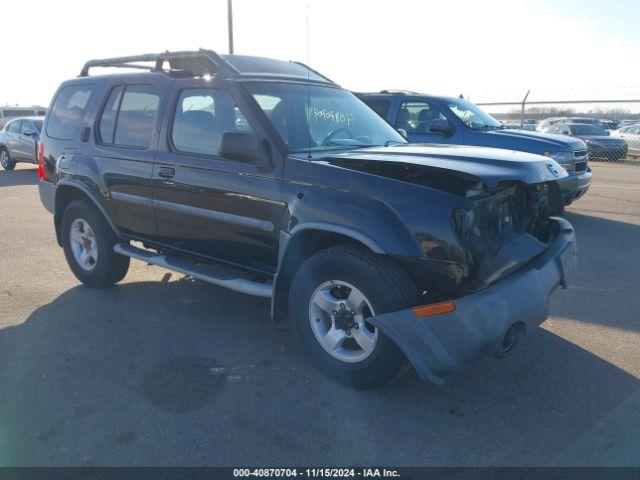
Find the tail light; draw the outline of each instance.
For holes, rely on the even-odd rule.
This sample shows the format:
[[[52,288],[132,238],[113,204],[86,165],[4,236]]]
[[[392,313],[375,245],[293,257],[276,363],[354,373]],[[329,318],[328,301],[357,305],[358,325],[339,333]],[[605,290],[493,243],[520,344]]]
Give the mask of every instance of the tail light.
[[[39,142],[38,147],[38,175],[41,180],[45,178],[44,163],[44,159],[43,144]]]

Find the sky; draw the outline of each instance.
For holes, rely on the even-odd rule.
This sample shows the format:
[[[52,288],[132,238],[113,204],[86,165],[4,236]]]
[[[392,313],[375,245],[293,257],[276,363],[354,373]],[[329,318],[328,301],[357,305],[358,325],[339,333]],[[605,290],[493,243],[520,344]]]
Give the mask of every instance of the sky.
[[[387,88],[456,96],[462,94],[475,102],[520,100],[530,88],[532,100],[640,96],[640,1],[634,0],[474,0],[233,0],[235,53],[303,61],[346,88],[357,91],[375,91]],[[108,2],[59,0],[25,2],[3,2],[3,44],[0,68],[0,104],[47,105],[60,82],[77,75],[87,59],[172,50],[207,48],[227,53],[227,0],[134,1],[112,0]]]

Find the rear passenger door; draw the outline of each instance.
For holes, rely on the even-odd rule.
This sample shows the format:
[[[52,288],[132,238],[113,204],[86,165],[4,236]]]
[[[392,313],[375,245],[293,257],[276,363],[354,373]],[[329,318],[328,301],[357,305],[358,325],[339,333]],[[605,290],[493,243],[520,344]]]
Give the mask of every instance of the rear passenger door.
[[[107,208],[111,217],[118,227],[134,236],[141,235],[154,237],[157,233],[154,212],[152,204],[152,187],[151,183],[154,159],[157,149],[162,103],[168,92],[172,80],[163,74],[153,75],[146,74],[138,79],[131,79],[125,83],[113,83],[108,86],[95,126],[94,160],[108,194]]]
[[[169,104],[154,172],[154,199],[159,233],[164,243],[176,249],[260,271],[273,272],[276,266],[278,233],[285,209],[281,199],[281,162],[259,124],[250,125],[243,108],[227,89],[220,88],[205,80],[195,80],[177,82]],[[219,155],[218,148],[222,134],[228,131],[243,131],[256,133],[272,153],[273,166],[265,169],[256,165],[226,160]]]

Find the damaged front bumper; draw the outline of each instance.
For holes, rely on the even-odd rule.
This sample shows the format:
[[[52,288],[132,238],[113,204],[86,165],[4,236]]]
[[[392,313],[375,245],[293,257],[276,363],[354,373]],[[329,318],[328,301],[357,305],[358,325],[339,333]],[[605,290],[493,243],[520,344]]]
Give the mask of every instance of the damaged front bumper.
[[[442,384],[447,376],[453,373],[466,363],[494,353],[500,353],[506,335],[517,334],[519,340],[526,332],[538,326],[548,317],[550,296],[559,285],[566,289],[568,278],[576,266],[576,246],[573,228],[569,222],[561,218],[554,218],[558,225],[558,232],[545,251],[520,271],[482,291],[454,300],[456,311],[420,318],[410,309],[375,316],[368,320],[393,340],[405,354],[422,379]]]

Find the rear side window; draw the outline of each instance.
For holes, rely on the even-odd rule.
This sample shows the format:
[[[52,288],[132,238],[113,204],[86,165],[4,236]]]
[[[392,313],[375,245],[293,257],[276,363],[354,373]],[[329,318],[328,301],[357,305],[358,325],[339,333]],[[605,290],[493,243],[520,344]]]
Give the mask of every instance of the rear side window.
[[[389,100],[366,100],[365,103],[383,118],[386,119],[389,111],[390,104]]]
[[[21,121],[14,121],[7,126],[7,131],[14,133],[19,133],[20,131],[20,127]]]
[[[120,86],[113,89],[103,111],[99,125],[99,135],[102,142],[105,143],[113,144],[114,142],[115,127],[116,119],[124,87]]]
[[[51,111],[47,125],[46,131],[48,136],[53,138],[65,140],[70,140],[78,137],[80,130],[83,117],[94,87],[93,85],[79,85],[65,87],[58,93]]]
[[[173,145],[177,151],[194,154],[216,156],[218,155],[218,146],[220,138],[224,132],[235,131],[251,131],[248,122],[231,97],[226,91],[217,89],[188,89],[181,92],[175,111],[171,135]]]
[[[120,86],[112,90],[101,116],[98,129],[101,141],[108,144],[144,149],[149,148],[153,135],[153,131],[160,101],[160,91],[152,85],[130,85],[125,87]]]

